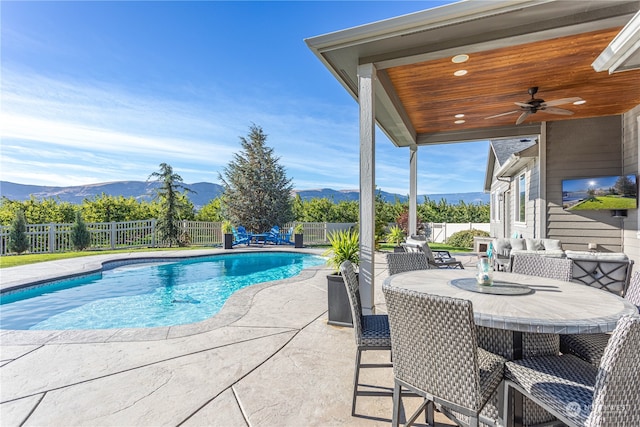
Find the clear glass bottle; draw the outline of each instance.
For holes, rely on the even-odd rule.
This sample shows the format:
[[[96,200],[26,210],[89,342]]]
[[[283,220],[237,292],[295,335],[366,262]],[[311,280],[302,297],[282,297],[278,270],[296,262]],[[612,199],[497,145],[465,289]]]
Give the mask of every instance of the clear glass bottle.
[[[491,286],[493,283],[493,269],[489,259],[484,257],[479,260],[477,267],[477,280],[479,285],[487,286]]]

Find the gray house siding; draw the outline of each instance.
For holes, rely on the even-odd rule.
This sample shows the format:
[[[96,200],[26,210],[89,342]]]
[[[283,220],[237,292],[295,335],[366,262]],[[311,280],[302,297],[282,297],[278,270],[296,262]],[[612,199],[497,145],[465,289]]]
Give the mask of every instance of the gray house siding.
[[[640,134],[639,130],[640,124],[640,105],[623,115],[623,174],[638,174],[639,169],[638,162],[638,153],[640,146]],[[636,266],[640,265],[640,240],[638,234],[638,210],[632,210],[628,212],[628,217],[623,220],[624,229],[623,234],[623,250],[630,258],[634,260]]]
[[[492,196],[491,200],[492,212],[499,211],[500,215],[499,219],[492,215],[490,230],[492,237],[509,237],[516,233],[526,238],[539,238],[538,215],[538,206],[540,202],[539,158],[537,154],[538,146],[534,143],[531,147],[520,152],[523,156],[516,159],[504,157],[502,165],[495,162],[490,191]],[[517,221],[519,190],[518,186],[519,178],[524,172],[525,178],[525,222]],[[508,167],[508,176],[497,177],[501,167]],[[501,201],[494,195],[502,195]]]
[[[610,211],[586,211],[578,213],[568,212],[562,209],[562,179],[617,175],[622,173],[622,150],[618,141],[622,141],[622,116],[608,116],[596,118],[550,122],[546,123],[546,154],[547,238],[560,239],[565,250],[588,250],[588,243],[597,243],[599,250],[617,252],[622,251],[622,219],[612,217]]]

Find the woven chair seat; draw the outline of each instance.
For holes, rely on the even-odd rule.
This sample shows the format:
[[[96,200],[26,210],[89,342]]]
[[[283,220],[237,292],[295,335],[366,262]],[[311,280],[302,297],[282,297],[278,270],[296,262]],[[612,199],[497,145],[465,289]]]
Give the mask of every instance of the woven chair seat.
[[[536,399],[545,406],[564,416],[578,425],[584,425],[588,416],[593,397],[596,377],[598,369],[594,366],[572,355],[563,355],[561,356],[544,356],[508,362],[505,365],[505,379],[509,379],[526,391],[529,396]]]
[[[478,347],[478,356],[479,372],[482,406],[487,402],[502,380],[505,359],[498,355],[489,352]]]
[[[391,347],[391,342],[388,318],[388,315],[362,315],[362,334],[358,338],[358,345],[365,347]]]
[[[600,333],[596,334],[584,334],[562,335],[560,338],[560,349],[563,354],[572,354],[579,357],[595,366],[599,366],[606,347],[610,338],[610,334],[604,333]]]

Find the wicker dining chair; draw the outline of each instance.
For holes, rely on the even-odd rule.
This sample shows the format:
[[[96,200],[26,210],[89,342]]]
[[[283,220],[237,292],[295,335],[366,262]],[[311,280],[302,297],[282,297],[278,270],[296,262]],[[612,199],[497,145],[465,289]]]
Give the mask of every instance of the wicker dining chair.
[[[571,259],[547,257],[536,255],[514,255],[512,262],[512,272],[517,273],[566,281],[571,281],[572,277],[573,265]]]
[[[458,423],[465,425],[476,426],[481,422],[494,425],[495,421],[480,415],[481,411],[491,396],[501,385],[505,359],[481,349],[477,345],[472,303],[468,300],[432,295],[383,285],[383,291],[388,309],[394,362],[394,391],[392,425],[399,426],[402,388],[406,388],[417,395],[424,397],[425,401],[412,416],[407,419],[406,425],[411,425],[424,409],[431,411],[434,403],[439,406],[440,411]]]
[[[595,334],[573,334],[560,336],[560,349],[562,353],[575,355],[597,367],[599,366],[606,347],[611,335],[607,333],[597,333]],[[634,272],[632,276],[624,298],[640,308],[640,272]]]
[[[543,407],[561,421],[569,426],[610,427],[637,427],[640,423],[640,341],[640,317],[625,316],[619,320],[606,348],[599,368],[572,355],[546,356],[507,362],[505,366],[505,384],[504,403],[508,401],[512,389],[517,390]],[[504,419],[508,421],[511,416],[509,405],[504,404]]]
[[[393,367],[392,363],[363,364],[361,361],[363,351],[372,350],[386,350],[391,351],[391,343],[388,319],[388,315],[364,315],[362,311],[360,297],[359,284],[353,265],[350,261],[345,261],[340,265],[340,269],[349,299],[351,310],[357,350],[356,355],[354,378],[352,404],[352,415],[355,415],[357,396],[382,396],[380,395],[392,396],[393,392],[375,391],[359,391],[359,376],[361,368],[376,368]]]
[[[428,259],[425,253],[420,251],[421,252],[404,252],[390,253],[386,255],[388,270],[388,274],[391,275],[409,271],[422,270],[430,269]]]
[[[572,265],[571,260],[533,255],[514,255],[511,261],[512,272],[565,281],[571,281]],[[512,331],[485,327],[478,327],[477,332],[480,347],[484,349],[501,355],[509,360],[513,360],[516,356],[513,352],[514,335]],[[522,357],[526,358],[545,355],[557,355],[560,351],[560,338],[559,334],[539,333],[522,333],[521,343],[522,347]],[[527,423],[538,424],[553,422],[554,418],[546,411],[528,399],[524,399],[522,413]],[[498,404],[492,404],[495,408]]]

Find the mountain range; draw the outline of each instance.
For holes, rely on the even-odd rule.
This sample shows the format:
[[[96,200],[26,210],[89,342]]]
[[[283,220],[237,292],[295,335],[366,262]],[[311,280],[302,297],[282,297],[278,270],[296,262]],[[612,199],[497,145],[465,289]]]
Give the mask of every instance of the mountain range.
[[[151,200],[160,184],[154,181],[150,182],[140,181],[121,181],[75,186],[60,187],[19,184],[0,180],[0,195],[11,200],[23,201],[28,199],[32,196],[37,199],[54,198],[64,202],[79,204],[86,198],[90,199],[103,193],[112,196],[133,197],[138,200]],[[197,209],[207,204],[211,200],[219,196],[223,191],[223,187],[217,184],[204,182],[183,185],[192,190],[188,197]],[[316,198],[327,198],[336,202],[343,201],[358,200],[359,194],[358,190],[336,190],[324,188],[325,189],[294,190],[294,194],[298,194],[304,200]],[[446,200],[450,204],[457,204],[462,201],[467,204],[474,203],[485,204],[489,202],[489,194],[478,192],[418,195],[418,203],[422,202],[425,196],[434,201]],[[393,202],[397,199],[403,202],[407,200],[408,196],[380,191],[384,201]]]

